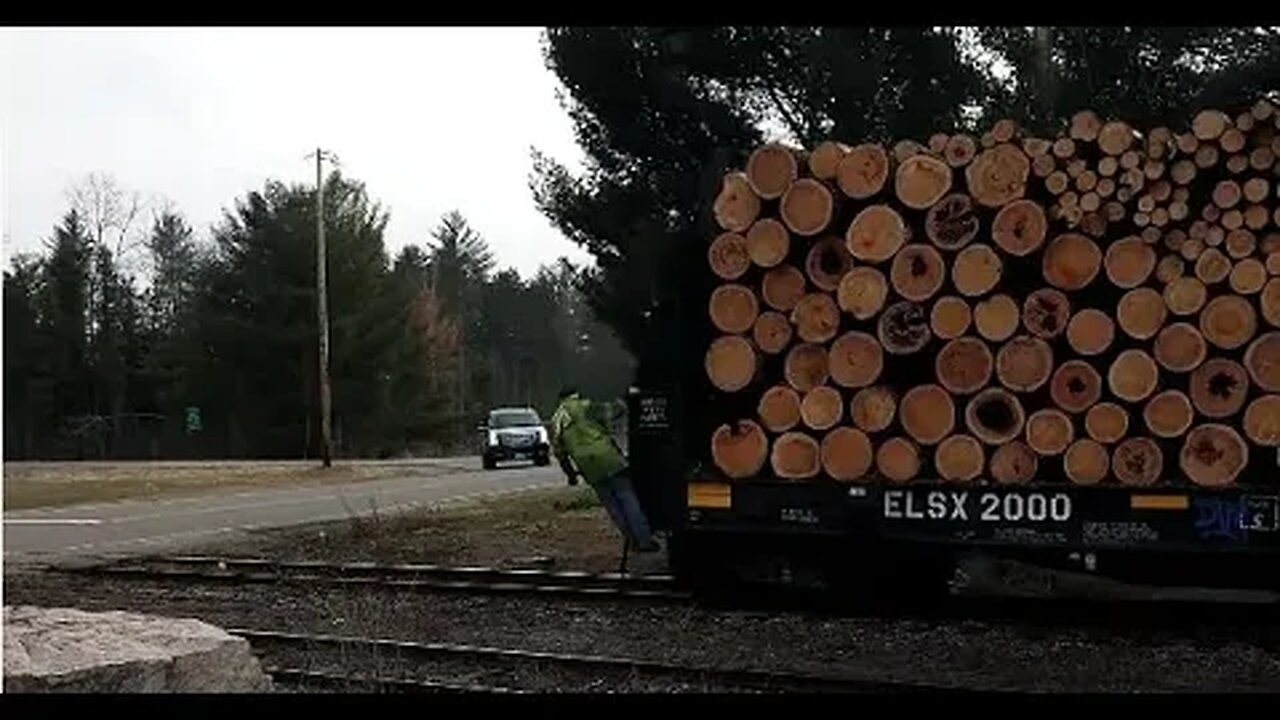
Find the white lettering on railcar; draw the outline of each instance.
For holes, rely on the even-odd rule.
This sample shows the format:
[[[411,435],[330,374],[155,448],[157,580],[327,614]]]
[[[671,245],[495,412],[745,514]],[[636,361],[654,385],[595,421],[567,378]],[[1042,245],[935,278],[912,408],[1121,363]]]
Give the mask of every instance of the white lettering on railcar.
[[[1072,504],[1070,496],[1064,493],[1001,493],[985,492],[972,498],[973,509],[979,521],[996,523],[1045,522],[1065,522],[1072,517]],[[890,519],[952,521],[968,521],[970,517],[971,499],[969,491],[919,491],[895,489],[883,492],[883,517]]]

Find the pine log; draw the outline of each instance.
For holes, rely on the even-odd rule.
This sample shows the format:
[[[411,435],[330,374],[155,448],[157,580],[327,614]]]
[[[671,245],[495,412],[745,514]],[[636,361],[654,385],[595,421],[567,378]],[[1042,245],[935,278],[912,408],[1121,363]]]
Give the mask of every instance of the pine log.
[[[1050,242],[1043,255],[1042,268],[1045,279],[1053,286],[1063,290],[1079,290],[1091,283],[1098,273],[1102,263],[1102,254],[1095,242],[1084,235],[1073,233],[1064,233]]]
[[[1233,267],[1229,279],[1229,284],[1233,291],[1240,294],[1249,295],[1260,292],[1267,281],[1267,271],[1265,265],[1260,261],[1254,258],[1245,258],[1236,263]]]
[[[1211,299],[1200,314],[1199,325],[1201,332],[1210,343],[1217,347],[1228,350],[1239,348],[1253,338],[1257,329],[1257,317],[1252,305],[1244,298],[1234,295],[1224,295]]]
[[[1022,406],[1015,395],[1002,388],[989,388],[982,391],[969,401],[965,412],[966,425],[970,432],[985,443],[991,445],[1000,445],[1008,442],[1019,436],[1023,430],[1025,417]]]
[[[1201,145],[1196,151],[1193,157],[1194,164],[1200,169],[1207,169],[1212,167],[1219,162],[1220,156],[1218,149],[1214,146],[1210,145]]]
[[[1138,237],[1144,244],[1153,246],[1158,244],[1164,235],[1159,228],[1152,226],[1143,229]],[[1104,268],[1106,264],[1105,257],[1104,257]]]
[[[1251,108],[1251,115],[1258,121],[1263,121],[1271,118],[1274,113],[1274,106],[1266,99],[1260,99]]]
[[[731,281],[740,278],[749,268],[751,261],[747,248],[745,239],[741,234],[725,232],[716,237],[709,247],[707,255],[709,264],[713,272],[722,279]]]
[[[840,387],[855,388],[867,387],[878,379],[883,369],[884,361],[882,347],[874,336],[860,331],[849,331],[837,338],[830,346],[828,365],[831,380]]]
[[[1125,289],[1135,288],[1145,282],[1155,268],[1157,260],[1155,251],[1139,237],[1130,236],[1112,243],[1107,249],[1104,259],[1104,265],[1108,279],[1116,286]]]
[[[846,232],[846,243],[850,252],[856,259],[873,263],[882,262],[892,257],[909,239],[909,232],[901,215],[888,205],[873,205],[865,208],[857,214]]]
[[[1102,391],[1102,380],[1098,373],[1091,365],[1081,360],[1069,360],[1061,365],[1054,371],[1050,384],[1050,396],[1056,405],[1070,413],[1076,414],[1085,411],[1100,400]]]
[[[1207,288],[1197,277],[1185,276],[1174,280],[1165,287],[1163,294],[1164,302],[1172,314],[1181,316],[1194,314],[1204,306],[1207,298]]]
[[[1003,264],[998,255],[987,245],[978,243],[967,246],[957,254],[952,263],[952,281],[957,291],[962,295],[969,297],[981,296],[993,289],[1000,280],[1003,270]]]
[[[950,191],[952,183],[952,170],[945,162],[928,155],[916,155],[902,162],[895,174],[895,192],[899,200],[907,207],[917,210],[923,210],[931,207]]]
[[[1184,276],[1185,272],[1185,262],[1180,256],[1174,255],[1168,255],[1161,258],[1157,265],[1155,273],[1158,281],[1163,284],[1167,285]]]
[[[1030,158],[1048,157],[1052,157],[1050,153],[1052,142],[1044,138],[1027,137],[1022,140],[1022,149]]]
[[[894,482],[905,482],[913,478],[918,474],[920,467],[920,452],[916,445],[909,440],[899,437],[894,437],[886,440],[879,445],[875,457],[876,467],[879,473],[887,479]]]
[[[1015,139],[1019,131],[1017,124],[1012,119],[1002,118],[994,123],[991,130],[992,136],[997,143],[1008,143]]]
[[[820,449],[822,467],[825,473],[833,479],[839,481],[849,481],[861,479],[870,471],[874,460],[874,450],[868,437],[860,430],[850,427],[838,427],[827,433],[823,439]]]
[[[1074,439],[1074,429],[1071,419],[1062,411],[1051,408],[1045,408],[1031,414],[1026,421],[1026,443],[1038,454],[1044,456],[1054,456],[1063,453]]]
[[[762,282],[761,297],[767,306],[779,311],[791,311],[805,294],[805,277],[801,271],[789,264],[771,269],[764,274]]]
[[[786,225],[792,232],[802,236],[814,236],[824,231],[831,223],[834,211],[834,198],[830,190],[821,182],[810,178],[803,178],[792,183],[783,196],[779,206],[779,214]]]
[[[1280,445],[1280,395],[1264,395],[1252,401],[1246,409],[1243,421],[1243,429],[1248,439],[1261,446],[1272,447]]]
[[[1161,228],[1167,226],[1170,220],[1170,213],[1168,209],[1163,207],[1158,207],[1153,210],[1150,216],[1151,223],[1154,227]]]
[[[1237,115],[1235,122],[1235,128],[1243,133],[1247,133],[1253,129],[1255,125],[1255,120],[1249,112],[1245,112]]]
[[[936,447],[934,455],[934,465],[943,481],[964,482],[975,480],[981,474],[985,464],[985,454],[981,443],[971,436],[962,434],[948,436]]]
[[[1117,158],[1108,156],[1100,159],[1097,166],[1098,173],[1105,178],[1112,178],[1119,171],[1119,164]]]
[[[1057,164],[1056,160],[1050,153],[1037,156],[1031,156],[1031,166],[1032,174],[1039,178],[1046,178],[1055,171]],[[1024,144],[1024,152],[1027,150]]]
[[[1262,205],[1248,205],[1243,212],[1243,220],[1245,227],[1254,230],[1260,230],[1265,228],[1270,219],[1268,211],[1266,207]],[[1280,215],[1280,208],[1277,208],[1276,213]]]
[[[758,316],[754,324],[752,333],[753,339],[758,349],[766,354],[775,355],[782,352],[790,343],[793,335],[793,329],[786,315],[773,311],[764,311]]]
[[[747,386],[754,379],[757,368],[756,354],[750,343],[742,337],[735,335],[730,335],[717,338],[711,343],[704,360],[705,371],[714,386],[725,392],[736,392]]]
[[[1026,155],[1016,146],[1009,144],[998,144],[992,148],[981,152],[966,169],[966,179],[969,192],[978,204],[988,207],[1000,207],[1024,195],[1030,168],[1030,163]]]
[[[1215,204],[1210,203],[1203,206],[1201,210],[1201,216],[1207,223],[1215,223],[1219,221],[1222,212],[1220,208]]]
[[[1146,340],[1155,336],[1165,321],[1168,312],[1161,293],[1147,287],[1140,287],[1129,291],[1122,296],[1117,306],[1117,324],[1128,336],[1141,340]]]
[[[877,385],[859,390],[854,396],[850,404],[850,414],[854,425],[866,432],[872,433],[883,431],[891,425],[896,415],[897,400],[892,391],[884,385]]]
[[[1275,153],[1268,147],[1258,147],[1251,151],[1249,158],[1250,167],[1255,170],[1259,171],[1263,171],[1271,169],[1275,162],[1276,158]]]
[[[1194,413],[1191,402],[1186,395],[1177,390],[1165,390],[1151,398],[1144,407],[1143,414],[1144,420],[1152,435],[1163,438],[1172,438],[1182,436],[1192,424]]]
[[[1064,473],[1071,482],[1078,485],[1094,485],[1104,480],[1110,470],[1110,459],[1106,448],[1090,439],[1078,439],[1064,453],[1063,465]]]
[[[1212,285],[1224,281],[1230,274],[1233,265],[1226,254],[1216,248],[1207,248],[1197,260],[1195,267],[1196,276],[1207,285]]]
[[[759,215],[761,208],[761,200],[751,188],[745,173],[735,172],[727,175],[723,178],[720,190],[713,204],[713,210],[717,223],[721,229],[732,232],[743,232],[749,228]]]
[[[773,470],[778,477],[786,479],[806,479],[816,476],[821,468],[821,455],[819,443],[812,437],[800,432],[792,431],[782,435],[774,441],[770,459]]]
[[[938,353],[935,359],[935,370],[939,383],[949,391],[956,394],[970,394],[984,387],[989,381],[993,371],[994,359],[988,346],[979,339],[971,337],[960,337],[946,343]]]
[[[934,133],[928,138],[927,146],[930,153],[936,155],[942,155],[950,138],[946,133]]]
[[[1086,170],[1089,164],[1083,159],[1077,158],[1069,162],[1066,169],[1067,175],[1073,180],[1078,179]]]
[[[1128,151],[1134,140],[1134,132],[1125,122],[1113,121],[1103,125],[1098,134],[1097,143],[1100,150],[1107,155],[1117,156]]]
[[[1164,368],[1177,373],[1189,372],[1201,364],[1207,356],[1207,344],[1200,332],[1191,324],[1184,322],[1175,322],[1161,329],[1153,346],[1153,354],[1158,363]]]
[[[1244,222],[1244,216],[1242,210],[1238,209],[1233,209],[1224,212],[1219,222],[1222,227],[1228,231],[1237,229],[1243,226]]]
[[[1152,439],[1145,437],[1132,437],[1120,443],[1115,450],[1112,462],[1112,470],[1118,480],[1125,486],[1147,486],[1155,484],[1163,471],[1163,455],[1159,447]]]
[[[1271,331],[1262,334],[1250,344],[1243,358],[1244,364],[1253,382],[1264,391],[1270,393],[1280,392],[1280,332]]]
[[[971,136],[963,134],[958,134],[950,137],[943,152],[945,160],[952,168],[960,168],[970,165],[977,153],[977,144]]]
[[[975,327],[979,335],[993,342],[1002,342],[1012,336],[1018,328],[1020,317],[1018,305],[1009,295],[998,294],[976,304],[973,313]]]
[[[807,392],[815,387],[825,384],[829,377],[828,351],[821,345],[804,343],[793,346],[786,356],[784,363],[784,376],[790,386],[802,393]]]
[[[1147,160],[1142,167],[1143,173],[1146,179],[1153,182],[1158,181],[1164,176],[1166,169],[1166,164],[1157,160]]]
[[[1078,191],[1086,194],[1092,191],[1096,188],[1099,179],[1097,174],[1090,170],[1084,169],[1075,179],[1075,185]]]
[[[1257,247],[1257,241],[1254,233],[1247,229],[1238,229],[1226,234],[1224,244],[1227,254],[1236,259],[1246,258],[1253,254]]]
[[[930,324],[933,334],[941,339],[948,340],[962,336],[969,329],[972,319],[972,313],[970,307],[962,298],[955,296],[942,296],[934,303],[930,315]]]
[[[818,293],[805,294],[796,305],[791,314],[791,323],[796,326],[796,333],[800,340],[810,343],[824,343],[835,337],[840,324],[840,311],[833,297],[828,293]]]
[[[1206,109],[1196,114],[1192,123],[1192,130],[1196,138],[1202,142],[1218,139],[1230,125],[1230,118],[1224,113],[1218,110]]]
[[[1051,147],[1051,153],[1057,158],[1063,160],[1067,160],[1075,156],[1077,148],[1074,139],[1067,137],[1056,139]]]
[[[755,476],[761,471],[768,456],[769,448],[768,439],[759,425],[750,420],[740,420],[732,424],[725,424],[718,427],[711,437],[711,451],[714,464],[729,477],[737,479]]]
[[[879,193],[885,186],[889,172],[889,158],[883,147],[878,144],[868,143],[853,147],[839,162],[836,173],[837,183],[841,191],[847,196],[854,199],[867,199]]]
[[[1216,184],[1212,192],[1212,199],[1215,205],[1225,210],[1235,207],[1240,201],[1243,195],[1243,191],[1239,183],[1232,180],[1222,180]]]
[[[1069,135],[1071,139],[1086,142],[1095,142],[1098,138],[1103,122],[1097,113],[1091,110],[1081,110],[1072,115],[1069,126]]]
[[[888,307],[880,317],[877,330],[878,338],[887,352],[898,355],[915,353],[923,349],[931,337],[928,315],[919,304],[909,301],[900,301]]]
[[[1086,217],[1091,213],[1095,213],[1101,208],[1102,202],[1101,197],[1098,193],[1090,191],[1083,194],[1080,199],[1080,209],[1086,212]]]
[[[1029,336],[1019,336],[1004,344],[996,355],[996,373],[1001,383],[1010,389],[1019,392],[1031,392],[1042,386],[1049,380],[1053,367],[1053,354],[1051,346],[1042,339]]]
[[[1130,184],[1136,189],[1142,186],[1145,176],[1140,167],[1142,160],[1142,156],[1136,151],[1132,150],[1128,150],[1119,155],[1119,163],[1121,168],[1127,171],[1126,176],[1132,178]]]
[[[1180,153],[1189,155],[1194,153],[1197,149],[1199,144],[1198,138],[1192,133],[1182,133],[1175,136],[1175,143],[1176,147]]]
[[[1052,195],[1063,195],[1068,189],[1070,182],[1068,175],[1062,171],[1054,171],[1045,177],[1045,187]]]
[[[828,235],[815,242],[807,254],[805,264],[806,275],[814,286],[824,291],[831,292],[837,289],[841,280],[853,265],[853,259],[841,238],[833,235]]]
[[[1247,180],[1242,186],[1242,194],[1245,200],[1250,203],[1261,203],[1265,201],[1270,194],[1270,185],[1267,179],[1258,177]]]
[[[932,246],[918,243],[905,245],[895,256],[891,264],[890,276],[893,289],[903,298],[919,302],[926,300],[938,292],[946,278],[946,270],[941,255]]]
[[[1023,304],[1022,321],[1029,332],[1040,338],[1051,339],[1065,332],[1071,315],[1068,297],[1060,291],[1050,288],[1040,288],[1030,293]]]
[[[779,265],[788,255],[790,248],[790,235],[783,224],[772,218],[762,218],[750,226],[745,238],[747,252],[753,263],[761,267],[770,268]]]
[[[954,428],[955,407],[951,397],[943,388],[936,385],[927,384],[913,387],[903,395],[899,411],[900,421],[905,432],[921,445],[934,445],[951,433]]]
[[[1011,202],[1000,209],[992,222],[992,238],[1000,248],[1012,255],[1021,257],[1029,254],[1040,248],[1044,241],[1047,230],[1047,220],[1043,210],[1036,202],[1024,199]]]
[[[957,250],[964,247],[975,238],[979,230],[979,220],[974,211],[973,202],[967,194],[952,194],[943,198],[929,209],[925,219],[925,235],[938,247],[947,250]]]
[[[1100,402],[1089,408],[1085,415],[1084,423],[1086,431],[1091,438],[1100,443],[1110,444],[1117,442],[1127,434],[1128,428],[1128,413],[1122,406],[1109,402]]]
[[[839,423],[843,415],[844,402],[838,390],[832,387],[824,385],[814,388],[805,394],[801,401],[800,408],[801,419],[808,428],[821,431],[829,429]]]
[[[1173,228],[1168,233],[1164,233],[1162,237],[1166,248],[1175,252],[1179,251],[1181,246],[1189,237],[1188,232],[1178,228]],[[1183,265],[1181,258],[1176,258],[1180,267]],[[1180,272],[1173,277],[1180,277],[1186,273]],[[1161,258],[1162,264],[1166,258]]]
[[[1159,379],[1159,368],[1153,359],[1144,350],[1130,349],[1120,353],[1112,363],[1108,372],[1108,387],[1113,395],[1128,402],[1139,402],[1150,396],[1157,386]]]
[[[1189,395],[1196,410],[1207,417],[1216,419],[1230,417],[1242,408],[1248,394],[1249,386],[1249,377],[1245,368],[1233,360],[1215,357],[1205,361],[1192,373],[1189,383]]]
[[[993,479],[999,484],[1025,484],[1031,481],[1034,477],[1038,468],[1038,456],[1023,442],[1015,440],[1001,445],[992,455],[990,462],[990,471]]]
[[[731,334],[744,333],[751,329],[759,313],[758,301],[755,294],[748,288],[742,285],[729,283],[718,286],[712,293],[709,300],[709,314],[715,327],[722,332]]]
[[[1108,315],[1096,309],[1086,308],[1076,313],[1068,323],[1066,334],[1068,343],[1073,350],[1082,355],[1096,355],[1106,351],[1110,346],[1114,338],[1114,323]]]
[[[866,320],[876,315],[884,306],[889,293],[888,283],[881,271],[867,266],[857,266],[843,276],[837,290],[838,303],[841,309],[859,320]]]
[[[1172,152],[1173,134],[1167,127],[1157,127],[1147,134],[1146,140],[1147,156],[1152,159],[1161,159],[1166,157]]]
[[[1249,162],[1248,156],[1244,154],[1233,154],[1228,157],[1225,166],[1229,173],[1234,174],[1241,174],[1248,168]]]
[[[1223,424],[1205,424],[1193,428],[1188,434],[1180,455],[1180,466],[1188,478],[1198,485],[1208,487],[1222,487],[1232,484],[1248,462],[1248,447],[1234,428]]]
[[[828,181],[836,179],[839,164],[849,152],[850,148],[840,143],[833,141],[825,141],[817,146],[809,156],[808,162],[811,175],[816,179]]]
[[[892,150],[892,156],[898,165],[904,163],[909,159],[924,154],[928,152],[927,147],[911,139],[903,139],[894,144]]]
[[[1173,181],[1179,185],[1186,185],[1192,182],[1196,176],[1197,172],[1197,166],[1192,160],[1181,160],[1174,163],[1170,170],[1170,176]]]
[[[762,394],[757,406],[757,413],[764,428],[774,433],[781,433],[793,429],[801,420],[801,402],[800,395],[791,387],[780,385],[769,388]]]

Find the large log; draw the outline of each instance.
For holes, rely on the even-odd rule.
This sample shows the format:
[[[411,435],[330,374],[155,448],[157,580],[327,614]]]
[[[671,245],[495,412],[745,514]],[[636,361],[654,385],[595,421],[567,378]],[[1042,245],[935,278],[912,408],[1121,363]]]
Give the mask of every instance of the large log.
[[[869,472],[874,460],[874,451],[869,438],[860,430],[850,427],[840,427],[830,430],[823,439],[820,449],[822,467],[826,474],[836,481],[849,481],[861,479]]]
[[[858,266],[847,272],[841,280],[837,290],[838,304],[843,311],[848,313],[858,320],[867,320],[879,313],[884,306],[889,292],[888,282],[880,271],[872,267]]]
[[[933,296],[941,287],[946,278],[946,272],[942,257],[932,246],[916,243],[904,246],[896,255],[891,264],[890,277],[893,288],[899,295],[908,300],[921,302]]]
[[[1206,109],[1197,113],[1192,122],[1192,131],[1197,139],[1202,142],[1218,139],[1230,125],[1230,118],[1223,112],[1212,109]]]
[[[1181,316],[1196,314],[1204,305],[1207,298],[1207,287],[1197,278],[1189,276],[1183,276],[1175,279],[1166,286],[1163,293],[1165,303],[1171,313]]]
[[[1094,485],[1105,479],[1110,470],[1110,459],[1106,448],[1091,439],[1081,439],[1074,441],[1064,454],[1063,463],[1064,473],[1071,482],[1078,485]]]
[[[1104,123],[1097,113],[1091,110],[1081,110],[1071,116],[1068,132],[1071,139],[1084,142],[1095,142]]]
[[[1177,373],[1191,372],[1206,359],[1208,347],[1202,335],[1193,325],[1183,322],[1177,322],[1164,327],[1157,336],[1153,346],[1153,354],[1157,362],[1164,368]]]
[[[812,343],[824,343],[835,337],[840,324],[840,310],[832,296],[827,293],[810,293],[801,298],[792,311],[791,323],[796,326],[796,334],[802,341]]]
[[[1032,413],[1028,418],[1026,424],[1026,443],[1038,454],[1044,456],[1053,456],[1063,453],[1074,439],[1074,429],[1071,419],[1059,409],[1045,408]]]
[[[1249,388],[1249,377],[1245,368],[1233,360],[1215,357],[1207,360],[1192,372],[1189,382],[1189,395],[1196,410],[1207,417],[1215,419],[1225,418],[1235,414],[1242,408],[1247,397]]]
[[[939,249],[954,250],[962,248],[974,239],[979,231],[980,221],[974,210],[972,199],[966,194],[959,193],[946,196],[931,207],[925,216],[925,234]]]
[[[817,146],[809,155],[808,162],[810,173],[814,178],[821,180],[832,180],[836,179],[839,164],[849,152],[850,148],[840,143],[833,141],[825,141]]]
[[[1267,281],[1263,288],[1259,297],[1259,304],[1263,318],[1269,325],[1280,327],[1280,279],[1273,278]],[[1280,260],[1280,253],[1272,253],[1267,260],[1269,273],[1273,258]]]
[[[839,386],[851,388],[860,388],[868,386],[878,379],[883,369],[883,348],[874,336],[860,331],[848,331],[831,343],[828,365],[831,380]]]
[[[1163,470],[1163,455],[1159,447],[1152,439],[1145,437],[1132,437],[1120,443],[1115,450],[1112,460],[1112,470],[1118,480],[1123,484],[1129,486],[1150,486],[1158,481]]]
[[[1159,370],[1157,364],[1144,350],[1130,349],[1120,353],[1112,363],[1108,372],[1108,386],[1112,394],[1121,399],[1130,402],[1138,402],[1144,400],[1154,392],[1159,379]]]
[[[892,391],[883,385],[878,385],[859,390],[854,396],[850,404],[850,415],[854,425],[869,433],[879,432],[889,427],[896,416],[897,400]]]
[[[1024,484],[1030,482],[1034,477],[1038,468],[1038,457],[1035,452],[1023,442],[1015,440],[1000,445],[992,455],[990,462],[990,471],[993,479],[1000,484]]]
[[[917,210],[923,210],[935,205],[952,187],[952,170],[946,163],[929,155],[921,154],[910,157],[899,165],[895,175],[895,192],[898,198],[905,206]]]
[[[880,317],[877,329],[878,338],[887,352],[897,355],[912,354],[923,349],[931,337],[928,315],[919,304],[909,301],[901,301],[888,307]]]
[[[882,442],[877,449],[875,459],[878,472],[888,480],[896,482],[905,482],[913,478],[918,474],[920,467],[920,453],[918,447],[909,440],[899,437],[893,437]]]
[[[1112,121],[1103,125],[1098,134],[1097,143],[1100,150],[1108,155],[1118,156],[1129,150],[1133,143],[1135,133],[1126,123],[1119,121]]]
[[[779,265],[788,255],[790,248],[790,236],[785,225],[772,218],[762,218],[751,225],[745,237],[747,251],[753,263],[761,267],[770,268]]]
[[[1015,395],[1002,388],[989,388],[979,393],[969,401],[966,407],[965,416],[966,426],[973,435],[989,445],[1000,445],[1008,442],[1019,436],[1024,427],[1025,415],[1021,404]]]
[[[1065,233],[1054,239],[1048,246],[1043,254],[1042,267],[1044,277],[1053,286],[1063,290],[1079,290],[1091,283],[1098,273],[1102,263],[1102,254],[1095,242],[1086,236],[1076,233]]]
[[[949,436],[938,445],[934,454],[934,465],[940,477],[944,480],[956,482],[965,482],[974,480],[981,474],[985,464],[985,453],[981,443],[969,435],[959,434]]]
[[[717,287],[712,293],[709,300],[709,315],[716,328],[722,332],[732,334],[744,333],[751,329],[759,314],[759,305],[755,294],[748,288],[739,284],[724,284]]]
[[[1263,390],[1271,393],[1280,392],[1280,332],[1272,331],[1262,334],[1250,344],[1244,356],[1244,364],[1253,382]]]
[[[806,257],[805,266],[806,275],[814,286],[824,291],[831,292],[837,290],[841,280],[853,266],[853,259],[846,248],[842,238],[832,235],[828,235],[815,242],[811,247]]]
[[[1156,252],[1139,237],[1130,236],[1112,243],[1108,248],[1104,257],[1104,265],[1108,279],[1115,285],[1123,289],[1132,289],[1144,283],[1154,270],[1157,263]]]
[[[839,423],[843,416],[844,403],[839,391],[831,386],[817,386],[805,394],[801,401],[800,408],[801,418],[806,427],[820,431],[829,429]]]
[[[1237,260],[1247,258],[1253,254],[1257,246],[1257,239],[1249,229],[1236,229],[1226,234],[1224,245],[1227,254],[1232,258]]]
[[[1201,332],[1208,341],[1217,347],[1228,350],[1239,348],[1253,338],[1257,329],[1256,314],[1251,304],[1244,298],[1234,295],[1224,295],[1211,299],[1200,314],[1199,325]]]
[[[788,383],[799,392],[807,392],[814,387],[824,384],[829,377],[828,352],[822,345],[804,343],[793,346],[786,356],[784,363],[784,376]]]
[[[900,421],[905,432],[922,445],[934,445],[952,432],[954,428],[955,407],[951,397],[943,388],[936,385],[927,384],[913,387],[903,395],[899,411]]]
[[[1085,415],[1084,424],[1087,434],[1094,440],[1100,443],[1110,444],[1117,442],[1127,434],[1128,428],[1128,413],[1124,408],[1117,404],[1109,402],[1100,402],[1089,408]]]
[[[1136,339],[1146,340],[1155,336],[1163,325],[1167,315],[1167,309],[1162,294],[1148,287],[1141,287],[1129,291],[1122,296],[1117,306],[1117,323],[1126,334]]]
[[[1266,283],[1268,274],[1265,265],[1255,258],[1245,258],[1236,263],[1233,267],[1229,279],[1229,285],[1234,292],[1247,295],[1258,293],[1262,290]]]
[[[1257,398],[1250,403],[1245,412],[1243,422],[1243,427],[1245,434],[1250,440],[1259,445],[1269,447],[1280,445],[1280,395],[1266,395]]]
[[[1232,264],[1228,256],[1216,248],[1207,248],[1197,259],[1195,266],[1195,273],[1198,278],[1207,285],[1217,284],[1228,278],[1232,268]]]
[[[821,469],[821,455],[819,443],[812,437],[800,432],[792,431],[783,434],[774,441],[770,459],[775,476],[786,479],[805,479],[815,477]]]
[[[1094,308],[1086,308],[1077,312],[1068,323],[1066,335],[1069,346],[1080,355],[1096,355],[1106,351],[1114,340],[1114,323],[1108,315]]]
[[[958,394],[970,394],[984,387],[989,381],[993,371],[994,359],[988,346],[979,339],[971,337],[961,337],[950,341],[938,352],[935,361],[935,370],[939,383],[949,391]]]
[[[764,274],[761,289],[761,297],[765,304],[776,310],[787,312],[792,310],[804,295],[806,281],[802,272],[793,266],[785,265],[770,269]]]
[[[779,206],[779,214],[783,221],[792,232],[802,236],[814,236],[824,231],[830,225],[834,211],[834,198],[830,190],[821,182],[810,178],[803,178],[792,183],[783,196]]]
[[[1002,276],[1003,264],[999,257],[987,244],[972,244],[960,251],[953,261],[952,268],[952,280],[957,291],[963,296],[974,297],[982,295],[994,288]]]
[[[746,166],[746,174],[751,187],[759,197],[765,200],[772,200],[781,197],[798,177],[799,172],[798,153],[792,149],[777,143],[769,143],[756,149],[750,154]]]
[[[996,355],[996,373],[1001,383],[1010,389],[1019,392],[1031,392],[1042,386],[1049,380],[1053,367],[1053,354],[1051,346],[1040,338],[1029,336],[1019,336],[1004,344]]]
[[[889,158],[883,147],[878,144],[868,143],[853,147],[839,162],[836,173],[837,183],[842,192],[847,196],[854,199],[867,199],[877,194],[884,188],[889,172]]]
[[[763,393],[757,405],[757,414],[762,425],[772,433],[781,433],[792,429],[801,421],[801,397],[793,388],[781,384],[770,388]]]
[[[1180,465],[1183,471],[1192,482],[1205,487],[1220,487],[1230,485],[1248,463],[1248,446],[1232,426],[1221,424],[1208,424],[1195,427],[1188,434],[1180,455]]]
[[[1037,250],[1043,245],[1047,230],[1047,219],[1042,208],[1032,200],[1023,199],[1013,201],[1002,207],[997,213],[992,224],[992,237],[994,242],[1007,253],[1019,257],[1027,255]]]
[[[975,327],[979,335],[993,342],[1003,342],[1012,336],[1017,330],[1020,318],[1018,305],[1009,295],[999,294],[977,303],[973,312]]]
[[[978,204],[993,208],[1002,206],[1024,196],[1031,163],[1021,149],[1011,144],[1001,143],[978,154],[966,168],[966,180],[969,193]]]
[[[734,423],[721,425],[713,434],[711,440],[711,451],[714,464],[730,478],[747,478],[758,474],[763,467],[769,451],[768,440],[760,426],[751,420],[739,420]]]
[[[1024,303],[1022,314],[1022,320],[1028,331],[1039,338],[1052,339],[1065,332],[1071,315],[1069,301],[1065,294],[1052,288],[1040,288],[1030,293]]]
[[[752,336],[758,349],[767,354],[774,355],[780,353],[790,344],[793,333],[793,328],[788,318],[783,314],[773,311],[764,311],[758,316],[753,327]]]
[[[745,173],[733,172],[723,178],[720,190],[713,204],[713,213],[720,228],[733,232],[742,232],[748,229],[759,215],[761,208],[761,200],[752,189]]]
[[[857,259],[865,262],[878,263],[889,259],[909,240],[909,232],[901,215],[889,205],[871,205],[859,212],[850,225],[846,234],[846,244],[851,254]]]
[[[720,336],[712,342],[705,356],[704,363],[705,372],[715,387],[726,392],[736,392],[747,386],[754,379],[757,368],[757,357],[751,343],[742,337],[735,335]]]
[[[751,259],[748,253],[745,239],[741,234],[727,232],[718,235],[708,248],[708,262],[713,271],[719,278],[730,281],[738,279],[748,270],[751,263]]]
[[[963,299],[956,296],[943,296],[936,300],[931,310],[930,317],[930,326],[934,335],[945,340],[953,339],[964,335],[968,330],[972,321],[972,312],[968,304]]]
[[[1166,390],[1152,397],[1144,406],[1143,417],[1148,428],[1152,434],[1162,438],[1171,438],[1178,437],[1185,433],[1192,423],[1194,415],[1192,404],[1185,394],[1177,390]]]
[[[1061,365],[1054,371],[1050,384],[1050,396],[1056,405],[1070,413],[1078,413],[1086,411],[1102,397],[1102,379],[1096,370],[1087,362],[1080,360],[1069,360]]]

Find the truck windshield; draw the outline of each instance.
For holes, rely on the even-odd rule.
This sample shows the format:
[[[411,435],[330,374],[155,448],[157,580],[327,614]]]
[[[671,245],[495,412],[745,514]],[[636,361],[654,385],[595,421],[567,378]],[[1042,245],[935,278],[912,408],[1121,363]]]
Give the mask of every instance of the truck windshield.
[[[535,412],[523,411],[508,411],[491,413],[489,421],[489,426],[494,429],[535,426],[541,425],[541,421]]]

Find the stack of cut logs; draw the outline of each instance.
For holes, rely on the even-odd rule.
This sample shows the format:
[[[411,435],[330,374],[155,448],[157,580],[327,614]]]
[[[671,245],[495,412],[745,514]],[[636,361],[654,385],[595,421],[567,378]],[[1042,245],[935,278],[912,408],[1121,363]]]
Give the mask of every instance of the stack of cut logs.
[[[1258,448],[1280,445],[1280,111],[1272,100],[1230,111],[1200,110],[1187,128],[1140,128],[1084,110],[1054,139],[1025,136],[1012,120],[999,120],[980,136],[935,134],[924,145],[907,139],[892,146],[824,142],[808,153],[775,143],[754,150],[744,170],[724,177],[713,207],[721,233],[710,242],[706,258],[720,282],[708,299],[715,332],[704,362],[723,424],[711,433],[714,466],[731,478],[762,477],[906,482],[910,480],[1106,483],[1140,486],[1188,481],[1210,487],[1260,480],[1270,455]]]

